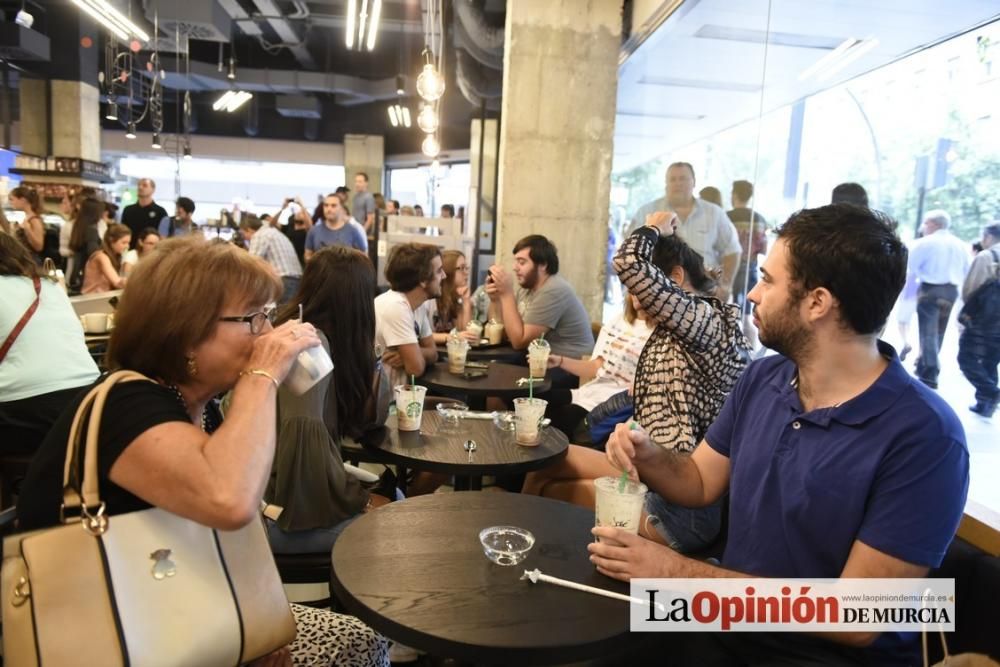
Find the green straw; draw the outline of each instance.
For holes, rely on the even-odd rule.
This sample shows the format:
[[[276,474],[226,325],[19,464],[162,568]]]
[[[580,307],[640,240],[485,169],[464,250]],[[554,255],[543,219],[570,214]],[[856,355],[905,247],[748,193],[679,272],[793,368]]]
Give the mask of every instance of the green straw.
[[[627,470],[623,470],[619,478],[618,491],[620,494],[624,493],[625,487],[628,481],[628,474]],[[638,428],[638,424],[633,419],[629,424],[629,430],[635,430]]]
[[[528,379],[529,393],[529,402],[533,402],[533,388],[534,378],[530,377],[530,372],[529,375]]]

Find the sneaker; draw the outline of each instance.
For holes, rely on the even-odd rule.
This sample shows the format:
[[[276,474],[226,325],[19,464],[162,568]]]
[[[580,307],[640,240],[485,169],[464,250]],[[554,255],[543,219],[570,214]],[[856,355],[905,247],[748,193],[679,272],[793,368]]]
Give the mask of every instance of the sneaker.
[[[899,358],[900,362],[904,362],[907,356],[912,350],[912,346],[905,344],[899,354]]]

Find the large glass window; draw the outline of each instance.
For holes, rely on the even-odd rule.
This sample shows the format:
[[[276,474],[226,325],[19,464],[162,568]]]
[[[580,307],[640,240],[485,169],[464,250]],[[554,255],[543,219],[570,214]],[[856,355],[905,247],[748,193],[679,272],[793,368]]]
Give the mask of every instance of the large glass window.
[[[901,238],[911,242],[925,212],[942,208],[951,214],[953,233],[968,244],[970,256],[983,226],[1000,218],[1000,22],[995,9],[970,0],[948,3],[885,3],[879,7],[836,3],[730,2],[703,0],[683,3],[623,64],[620,78],[612,186],[611,222],[613,235],[619,240],[643,205],[665,195],[665,171],[672,162],[689,162],[697,175],[693,196],[709,185],[720,191],[724,210],[732,208],[733,181],[744,179],[754,184],[751,206],[774,227],[797,209],[828,204],[835,185],[853,181],[866,188],[871,206],[895,217]],[[940,391],[963,421],[973,458],[970,500],[1000,511],[1000,490],[987,481],[1000,470],[1000,458],[992,444],[1000,440],[1000,424],[969,413],[974,391],[957,366],[957,303],[941,349]],[[904,311],[897,306],[883,337],[899,350],[918,347],[917,318],[906,328]],[[620,292],[610,284],[606,315],[619,313]],[[744,267],[758,259],[744,246]],[[914,350],[904,364],[913,371]]]

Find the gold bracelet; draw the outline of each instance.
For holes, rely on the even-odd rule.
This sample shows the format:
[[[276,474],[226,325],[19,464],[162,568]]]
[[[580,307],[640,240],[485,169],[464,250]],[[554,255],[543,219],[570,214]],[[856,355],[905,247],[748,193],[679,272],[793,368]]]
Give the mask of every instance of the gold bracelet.
[[[238,377],[242,377],[248,375],[253,375],[265,377],[273,383],[276,389],[278,388],[280,384],[276,378],[266,370],[260,369],[250,369],[241,372]]]

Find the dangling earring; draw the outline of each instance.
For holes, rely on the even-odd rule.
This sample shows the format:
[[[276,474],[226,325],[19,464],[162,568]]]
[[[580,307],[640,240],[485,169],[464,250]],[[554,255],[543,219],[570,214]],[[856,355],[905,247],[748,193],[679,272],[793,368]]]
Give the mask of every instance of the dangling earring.
[[[194,377],[198,374],[198,368],[194,357],[188,357],[186,361],[186,369],[189,376]]]

